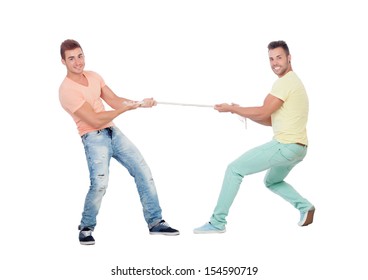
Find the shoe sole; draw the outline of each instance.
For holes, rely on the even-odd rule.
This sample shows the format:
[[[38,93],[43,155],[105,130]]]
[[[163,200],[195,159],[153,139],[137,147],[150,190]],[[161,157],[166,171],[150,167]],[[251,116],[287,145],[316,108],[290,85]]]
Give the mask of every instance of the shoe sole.
[[[313,223],[313,221],[315,209],[311,209],[313,210],[308,211],[306,219],[302,225],[299,226],[307,226],[312,223]]]
[[[180,232],[171,233],[163,232],[149,232],[150,235],[159,235],[172,236],[176,236],[180,234]]]
[[[89,241],[85,242],[80,242],[81,245],[94,245],[95,243],[95,241]]]
[[[225,228],[224,230],[220,230],[206,231],[202,231],[194,230],[193,233],[196,234],[214,234],[218,233],[216,234],[224,233],[226,232]]]

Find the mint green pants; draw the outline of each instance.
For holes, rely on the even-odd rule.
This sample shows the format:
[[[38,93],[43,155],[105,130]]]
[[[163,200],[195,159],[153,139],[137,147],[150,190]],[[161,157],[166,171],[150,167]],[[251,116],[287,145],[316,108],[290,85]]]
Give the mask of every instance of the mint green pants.
[[[224,178],[222,188],[213,214],[210,220],[212,225],[220,229],[224,229],[226,224],[226,217],[228,216],[229,210],[238,192],[240,186],[244,177],[248,175],[268,170],[265,176],[264,181],[265,186],[272,191],[283,198],[290,203],[297,209],[302,212],[307,211],[312,205],[309,201],[304,198],[289,184],[284,181],[284,180],[294,166],[303,160],[307,152],[307,148],[297,144],[283,144],[273,140],[267,143],[250,150],[228,165]]]

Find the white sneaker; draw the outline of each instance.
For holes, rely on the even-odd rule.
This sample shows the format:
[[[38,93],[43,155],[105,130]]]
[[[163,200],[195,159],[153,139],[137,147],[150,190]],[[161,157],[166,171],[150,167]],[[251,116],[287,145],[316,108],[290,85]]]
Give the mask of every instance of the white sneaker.
[[[217,228],[214,226],[209,222],[202,226],[194,229],[193,232],[196,234],[201,234],[218,233],[222,233],[226,232],[226,228],[222,229]]]

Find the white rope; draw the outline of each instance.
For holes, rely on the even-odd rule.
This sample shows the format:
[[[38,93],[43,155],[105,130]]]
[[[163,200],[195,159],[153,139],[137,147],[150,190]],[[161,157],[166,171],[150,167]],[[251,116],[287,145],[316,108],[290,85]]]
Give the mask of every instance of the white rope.
[[[215,107],[213,105],[199,104],[187,103],[169,102],[157,102],[157,104],[166,105],[182,106],[186,106],[203,107],[211,108]],[[247,128],[247,118],[239,116],[238,116],[240,121],[242,121],[244,124],[246,130]],[[143,100],[138,102],[140,104],[144,104],[144,102]],[[129,102],[125,102],[123,103],[127,103]]]
[[[157,102],[157,104],[168,105],[182,106],[186,106],[203,107],[207,107],[212,108],[215,106],[211,105],[199,104],[185,103],[169,102]]]
[[[198,104],[186,103],[168,102],[157,102],[157,104],[168,105],[173,105],[186,106],[203,107],[214,108],[214,106],[212,105]],[[135,101],[137,102],[131,101],[131,102],[136,103],[141,105],[145,104],[144,103],[143,99],[142,101]],[[122,102],[125,104],[129,104],[130,102],[126,101]]]
[[[203,107],[207,107],[211,108],[215,107],[211,105],[198,104],[186,103],[168,102],[157,102],[157,104],[167,105],[182,106],[186,106]],[[247,129],[247,118],[240,116],[238,116],[239,120],[243,122],[244,124],[245,129]]]

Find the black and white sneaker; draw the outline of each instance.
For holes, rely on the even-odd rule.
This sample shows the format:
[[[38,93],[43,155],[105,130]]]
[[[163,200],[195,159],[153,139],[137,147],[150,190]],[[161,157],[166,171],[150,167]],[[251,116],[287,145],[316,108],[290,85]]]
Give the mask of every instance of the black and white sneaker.
[[[166,220],[161,220],[158,224],[152,227],[149,231],[150,234],[153,235],[166,235],[173,236],[178,235],[180,234],[178,230],[175,229],[170,227],[165,221]]]
[[[85,227],[80,230],[79,237],[80,244],[85,245],[93,245],[95,244],[95,240],[92,235],[93,229],[92,229],[88,227]]]

